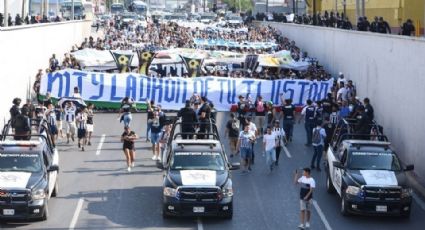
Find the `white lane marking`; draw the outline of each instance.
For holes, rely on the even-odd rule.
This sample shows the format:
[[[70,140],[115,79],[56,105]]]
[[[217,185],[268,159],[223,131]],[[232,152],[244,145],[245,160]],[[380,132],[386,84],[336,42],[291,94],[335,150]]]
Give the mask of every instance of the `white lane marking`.
[[[422,199],[418,197],[416,193],[413,192],[412,195],[413,198],[420,207],[425,211],[425,203]]]
[[[82,208],[84,201],[83,197],[82,199],[81,197],[78,201],[76,208],[69,227],[69,230],[73,230],[75,227],[77,223],[78,218]]]
[[[332,229],[327,220],[324,214],[318,204],[315,200],[312,200],[313,204],[314,207],[319,215],[319,216],[321,219],[327,230],[332,230]]]
[[[101,151],[101,149],[105,140],[106,135],[104,134],[102,134],[101,138],[96,151],[96,155],[100,155]]]
[[[204,229],[203,226],[201,218],[198,218],[197,221],[197,230],[203,230]]]
[[[292,157],[289,151],[286,147],[287,146],[283,146],[283,149],[288,158],[292,158]]]

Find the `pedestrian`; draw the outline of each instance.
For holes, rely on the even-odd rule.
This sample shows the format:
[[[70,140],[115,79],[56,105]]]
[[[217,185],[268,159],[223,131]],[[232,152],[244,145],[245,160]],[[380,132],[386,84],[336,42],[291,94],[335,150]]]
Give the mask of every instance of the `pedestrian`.
[[[178,115],[176,116],[181,118],[181,126],[182,138],[185,139],[192,139],[195,132],[195,125],[197,122],[197,117],[195,112],[193,108],[191,107],[190,100],[186,100],[185,105],[185,107],[181,108],[177,114]]]
[[[311,162],[311,167],[312,169],[317,168],[318,171],[321,171],[320,164],[321,159],[323,154],[324,142],[326,137],[327,137],[325,129],[322,128],[322,124],[321,123],[317,123],[316,127],[313,129],[312,134],[312,138],[314,153]],[[314,164],[316,160],[316,168]]]
[[[160,112],[156,111],[152,114],[154,115],[152,120],[151,127],[151,131],[150,129],[151,134],[151,138],[150,138],[152,146],[153,155],[152,160],[161,160],[160,155],[160,143],[159,143],[164,123],[163,116],[160,116]]]
[[[369,98],[365,98],[363,101],[367,118],[370,123],[374,120],[374,111],[373,107],[370,103],[370,99]]]
[[[81,108],[77,114],[76,121],[77,119],[77,130],[78,144],[78,148],[81,148],[82,151],[85,151],[86,140],[87,130],[87,116],[88,118],[87,108]]]
[[[287,139],[286,134],[283,128],[280,128],[280,123],[278,119],[276,119],[274,123],[274,127],[272,131],[275,136],[277,140],[276,149],[276,160],[275,165],[278,166],[279,159],[282,149],[287,142]]]
[[[264,131],[263,127],[265,122],[266,109],[266,105],[264,101],[263,100],[262,96],[258,96],[257,99],[254,104],[255,108],[255,121],[256,125],[258,128],[259,129],[260,137],[263,135]]]
[[[311,172],[310,168],[304,168],[303,171],[303,175],[299,178],[298,171],[298,170],[295,171],[294,182],[295,184],[299,184],[300,186],[300,218],[301,222],[299,226],[297,226],[301,229],[310,228],[311,206],[311,201],[313,197],[313,191],[315,188],[315,181],[311,176]]]
[[[57,138],[58,132],[56,116],[55,110],[52,103],[47,105],[47,110],[45,115],[50,132],[50,133],[52,136],[52,144],[55,145],[55,141]]]
[[[391,34],[391,27],[390,27],[388,22],[383,19],[383,17],[381,17],[379,18],[378,31],[379,33],[388,34],[386,33]]]
[[[413,36],[415,31],[415,28],[411,19],[406,19],[408,20],[404,23],[403,24],[401,28],[401,35],[408,36]]]
[[[56,123],[58,131],[58,133],[57,137],[64,138],[63,129],[63,119],[64,117],[62,107],[61,109],[60,105],[56,105],[54,109],[55,114],[56,118]]]
[[[124,126],[130,126],[131,120],[132,122],[132,117],[131,110],[133,106],[134,102],[134,101],[132,98],[128,97],[124,97],[121,103],[120,109],[118,117],[120,121],[124,123]]]
[[[146,138],[146,142],[149,142],[150,140],[150,135],[152,124],[152,123],[154,116],[154,112],[156,109],[155,103],[154,100],[148,100],[146,101],[147,107],[147,121]]]
[[[240,132],[238,141],[237,146],[238,152],[240,153],[243,167],[242,173],[247,173],[245,172],[251,171],[251,166],[250,168],[252,156],[252,145],[255,141],[255,134],[248,129],[250,129],[248,124],[246,124],[243,131]]]
[[[76,127],[75,121],[76,109],[75,105],[72,102],[68,101],[64,109],[65,119],[65,129],[67,137],[67,144],[69,144],[69,143],[70,137],[74,143],[74,138]]]
[[[94,104],[90,103],[89,102],[87,109],[87,145],[90,146],[91,146],[91,140],[94,129],[94,113],[93,108],[94,110]]]
[[[227,123],[226,125],[225,136],[227,136],[229,139],[230,151],[231,149],[230,157],[232,158],[236,153],[237,155],[237,143],[240,131],[240,121],[237,119],[235,114],[233,113],[230,114],[230,119]]]
[[[204,134],[209,133],[210,125],[211,108],[206,97],[202,96],[201,99],[201,105],[198,113],[199,119],[199,132],[200,134],[198,136],[199,139],[208,139],[209,136]]]
[[[301,113],[302,117],[303,117],[305,122],[305,126],[307,142],[306,142],[305,146],[311,146],[312,142],[312,131],[314,127],[315,124],[315,120],[316,110],[312,103],[312,102],[309,98],[307,101],[307,104],[303,109]],[[299,121],[300,124],[300,122],[302,118]]]
[[[247,125],[249,126],[249,131],[253,133],[255,137],[256,140],[259,136],[258,130],[254,122],[252,122],[252,118],[250,117],[249,117],[245,120],[247,121],[246,124]],[[255,156],[255,152],[254,149],[256,141],[255,141],[251,143],[252,147],[251,154],[252,158],[250,164],[253,165],[254,165]]]
[[[286,99],[284,105],[282,106],[283,120],[283,129],[287,137],[288,142],[292,142],[293,130],[294,125],[295,121],[295,107],[292,103],[292,99]]]
[[[240,95],[239,98],[239,102],[237,104],[237,108],[238,118],[240,122],[241,126],[242,124],[242,129],[244,129],[244,126],[246,122],[245,117],[246,119],[246,114],[248,110],[248,106],[246,101],[245,100],[244,96]]]
[[[263,137],[263,148],[266,158],[266,163],[268,168],[269,166],[270,171],[273,171],[273,167],[274,167],[277,161],[276,160],[276,153],[277,139],[275,135],[272,131],[271,127],[267,127],[267,130]]]
[[[135,146],[134,144],[136,139],[138,138],[135,132],[131,131],[129,126],[125,126],[123,134],[121,136],[121,142],[123,142],[123,149],[125,157],[126,157],[127,169],[128,172],[131,172],[131,168],[135,166]]]
[[[167,124],[169,125],[164,125],[164,127],[161,133],[160,141],[160,151],[161,149],[160,155],[160,159],[167,159],[165,153],[165,149],[167,145],[170,138],[172,126],[171,124]]]

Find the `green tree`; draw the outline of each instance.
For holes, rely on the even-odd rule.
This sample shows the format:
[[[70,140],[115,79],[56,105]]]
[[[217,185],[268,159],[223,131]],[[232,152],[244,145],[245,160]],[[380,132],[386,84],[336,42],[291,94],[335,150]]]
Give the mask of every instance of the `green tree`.
[[[251,0],[223,0],[223,3],[225,3],[231,8],[239,9],[239,1],[240,3],[241,11],[245,11],[252,10],[253,8],[253,1]]]

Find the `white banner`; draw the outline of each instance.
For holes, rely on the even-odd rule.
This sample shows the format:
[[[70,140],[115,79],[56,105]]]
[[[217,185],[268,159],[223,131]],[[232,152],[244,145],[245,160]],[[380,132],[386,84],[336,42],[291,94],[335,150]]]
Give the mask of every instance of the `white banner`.
[[[271,101],[275,104],[279,104],[282,94],[286,98],[291,98],[296,105],[303,105],[308,98],[314,101],[324,99],[332,87],[333,80],[325,81],[291,80],[292,79],[272,80],[264,80],[241,78],[207,77],[189,78],[171,77],[173,78],[153,78],[131,73],[121,74],[113,74],[94,72],[87,72],[69,69],[46,74],[42,79],[41,86],[41,95],[49,91],[54,98],[67,97],[72,96],[74,87],[78,86],[83,99],[91,101],[114,102],[119,103],[126,96],[132,97],[137,103],[143,103],[147,100],[154,100],[157,104],[161,104],[163,109],[177,110],[184,106],[185,100],[187,100],[195,93],[206,97],[214,103],[216,109],[220,111],[228,111],[233,104],[237,104],[239,95],[247,96],[248,94],[255,99],[257,95],[261,95],[265,101]]]

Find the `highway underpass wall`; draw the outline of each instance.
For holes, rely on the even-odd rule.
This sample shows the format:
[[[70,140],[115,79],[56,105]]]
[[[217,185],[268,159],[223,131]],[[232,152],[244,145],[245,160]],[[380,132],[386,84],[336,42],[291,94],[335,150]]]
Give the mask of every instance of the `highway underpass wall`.
[[[27,94],[28,85],[34,82],[38,69],[45,70],[48,66],[50,58],[54,53],[60,62],[63,59],[64,53],[69,52],[74,44],[81,44],[84,37],[90,36],[91,21],[75,21],[71,22],[64,22],[12,27],[4,28],[0,28],[0,55],[1,79],[0,90],[1,94],[0,101],[0,119],[1,124],[9,118],[9,111],[14,97],[20,97],[24,105]]]
[[[357,86],[358,93],[361,98],[369,97],[374,107],[377,121],[384,127],[384,131],[405,163],[415,163],[415,173],[423,182],[425,178],[425,54],[425,39],[396,36],[390,36],[366,32],[348,31],[336,29],[301,25],[277,23],[271,22],[270,25],[280,30],[283,35],[295,41],[302,50],[308,52],[309,56],[316,57],[333,76],[337,76],[338,72],[343,72],[347,79],[352,79]]]

